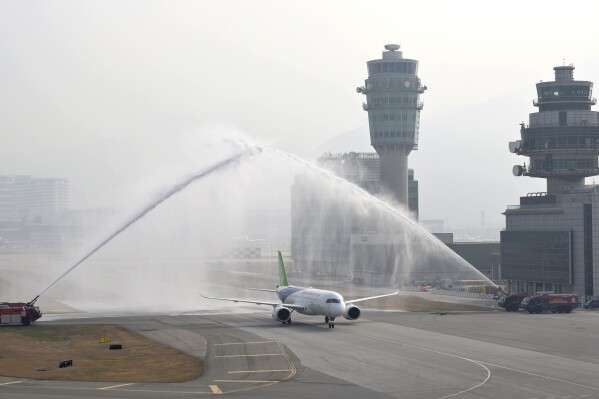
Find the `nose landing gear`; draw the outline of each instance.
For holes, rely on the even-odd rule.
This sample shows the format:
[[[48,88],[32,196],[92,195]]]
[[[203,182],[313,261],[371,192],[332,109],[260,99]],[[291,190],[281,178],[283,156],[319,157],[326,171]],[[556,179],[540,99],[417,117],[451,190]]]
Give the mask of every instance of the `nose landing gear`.
[[[330,317],[329,319],[328,315],[326,318],[325,316],[325,322],[329,322],[328,323],[329,328],[334,328],[335,326],[334,322],[335,318],[336,317]]]

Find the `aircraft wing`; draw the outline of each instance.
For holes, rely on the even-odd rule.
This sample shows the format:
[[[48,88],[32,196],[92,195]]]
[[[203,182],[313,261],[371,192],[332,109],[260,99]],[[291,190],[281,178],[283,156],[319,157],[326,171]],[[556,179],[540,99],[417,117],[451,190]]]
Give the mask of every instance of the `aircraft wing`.
[[[277,290],[275,289],[268,289],[252,288],[247,288],[250,290],[258,291],[271,292],[275,292],[276,294]]]
[[[393,293],[389,294],[385,294],[376,296],[361,298],[356,299],[352,300],[346,300],[346,303],[350,304],[351,303],[363,301],[385,297],[396,295],[399,293],[399,290]]]
[[[248,303],[260,305],[269,305],[274,307],[279,306],[283,306],[290,309],[295,310],[304,310],[307,308],[304,306],[289,304],[285,304],[280,302],[276,302],[258,301],[242,299],[234,298],[228,298],[210,297],[204,295],[200,292],[201,296],[207,299],[220,300],[225,301],[229,301],[237,303],[239,302],[244,303]]]

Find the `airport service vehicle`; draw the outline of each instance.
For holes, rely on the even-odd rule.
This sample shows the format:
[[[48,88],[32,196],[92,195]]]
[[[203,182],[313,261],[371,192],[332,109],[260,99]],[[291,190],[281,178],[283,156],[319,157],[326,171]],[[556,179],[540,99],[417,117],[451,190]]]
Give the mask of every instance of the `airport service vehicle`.
[[[20,325],[27,326],[34,322],[42,316],[40,309],[32,303],[24,303],[20,302],[18,303],[0,302],[0,325]]]
[[[529,296],[527,293],[515,293],[517,294],[512,294],[501,297],[498,302],[498,306],[503,308],[507,311],[518,311],[521,303],[523,299]]]
[[[203,297],[209,299],[264,305],[269,305],[273,307],[272,316],[273,320],[286,324],[291,324],[291,314],[294,310],[301,314],[310,315],[318,315],[323,316],[329,328],[334,328],[335,324],[335,318],[341,316],[349,320],[356,320],[361,316],[361,310],[354,303],[398,294],[398,291],[393,293],[368,297],[345,301],[343,297],[338,293],[334,291],[324,290],[294,286],[289,285],[286,274],[282,256],[280,250],[278,252],[280,284],[275,290],[269,289],[258,289],[259,291],[276,292],[281,302],[272,302],[230,298],[209,297],[199,293]]]
[[[588,301],[582,306],[586,309],[594,309],[599,308],[599,299],[592,299]]]
[[[538,295],[532,296],[523,299],[519,307],[531,313],[542,313],[545,311],[550,311],[553,313],[569,313],[574,309],[580,305],[578,295],[574,294],[542,294]]]

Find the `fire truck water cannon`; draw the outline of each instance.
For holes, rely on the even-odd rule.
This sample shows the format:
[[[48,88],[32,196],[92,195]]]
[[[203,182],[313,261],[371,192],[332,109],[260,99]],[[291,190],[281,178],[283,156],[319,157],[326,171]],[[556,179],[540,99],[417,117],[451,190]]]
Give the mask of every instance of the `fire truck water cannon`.
[[[0,325],[20,325],[27,326],[42,317],[42,313],[39,307],[33,305],[37,299],[37,296],[35,299],[27,303],[19,302],[0,302]]]

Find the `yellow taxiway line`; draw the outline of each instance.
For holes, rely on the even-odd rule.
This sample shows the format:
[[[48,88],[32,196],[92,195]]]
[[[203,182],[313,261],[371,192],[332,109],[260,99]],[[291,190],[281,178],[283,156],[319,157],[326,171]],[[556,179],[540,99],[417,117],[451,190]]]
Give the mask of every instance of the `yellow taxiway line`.
[[[218,346],[235,345],[242,345],[257,344],[276,343],[276,341],[256,341],[254,342],[238,342],[224,343],[214,344],[214,346]]]

